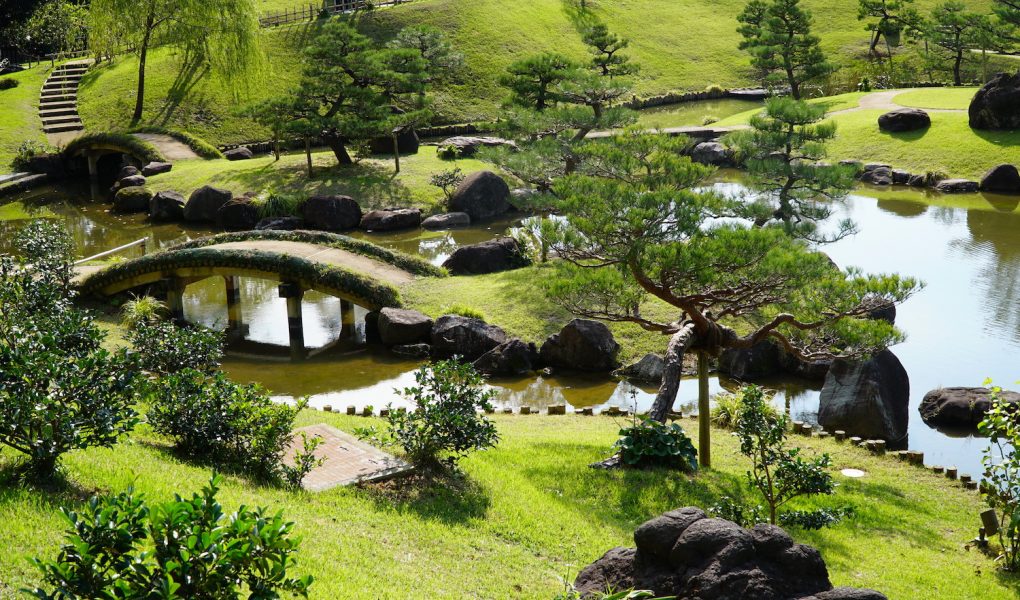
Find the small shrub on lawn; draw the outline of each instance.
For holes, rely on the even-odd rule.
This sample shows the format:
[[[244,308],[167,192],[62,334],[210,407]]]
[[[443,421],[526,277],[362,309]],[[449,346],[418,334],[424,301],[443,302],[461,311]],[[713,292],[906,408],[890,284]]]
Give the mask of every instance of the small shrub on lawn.
[[[715,405],[711,411],[711,418],[713,423],[718,427],[726,429],[732,429],[736,426],[743,404],[743,389],[734,393],[723,392],[715,396]],[[777,418],[780,416],[778,410],[770,403],[766,403],[762,408],[767,414],[769,418]]]
[[[457,188],[464,180],[465,176],[459,167],[454,169],[432,174],[430,177],[430,184],[440,189],[443,193],[445,198],[449,202]]]
[[[982,459],[984,483],[981,494],[989,506],[997,511],[1000,520],[998,536],[1002,553],[1000,557],[1004,569],[1016,572],[1020,567],[1020,457],[1016,450],[1020,443],[1020,411],[1016,405],[1003,399],[1001,387],[992,387],[991,407],[978,427],[979,433],[989,438],[989,444],[984,451]]]
[[[221,333],[198,326],[180,327],[169,321],[145,319],[137,321],[127,336],[138,356],[141,367],[150,373],[156,375],[165,375],[188,369],[210,373],[217,369],[223,354],[223,337]]]
[[[290,440],[294,421],[301,406],[293,407],[273,402],[260,386],[234,384],[222,373],[207,374],[191,368],[163,377],[154,383],[147,419],[155,432],[173,439],[176,448],[184,454],[209,461],[218,466],[250,474],[265,480],[277,480],[283,455]]]
[[[0,91],[12,89],[17,87],[21,84],[18,80],[11,78],[4,78],[0,80]]]
[[[495,425],[479,412],[491,408],[490,400],[496,392],[484,389],[484,379],[470,364],[458,362],[457,358],[423,366],[415,374],[416,385],[403,390],[402,395],[415,406],[414,411],[391,410],[387,418],[388,430],[381,438],[372,428],[358,430],[358,435],[402,447],[408,458],[415,465],[426,470],[456,468],[458,461],[472,451],[494,447],[499,439]]]
[[[153,324],[163,320],[167,317],[168,313],[167,305],[163,302],[150,296],[134,297],[121,307],[122,324],[130,330],[134,330],[142,324]]]
[[[263,198],[259,198],[255,202],[260,218],[264,219],[266,218],[289,217],[300,216],[301,208],[307,198],[293,194],[285,194],[277,192],[270,192]]]
[[[725,90],[723,87],[717,84],[711,84],[706,87],[705,91],[710,94],[719,94],[724,92]]]
[[[442,146],[437,146],[437,154],[440,159],[445,160],[455,160],[461,157],[462,151],[460,147],[453,144]]]
[[[468,318],[478,319],[484,321],[486,320],[486,315],[479,310],[469,306],[461,304],[452,304],[443,309],[442,314],[445,315],[456,315]]]
[[[320,436],[309,437],[306,433],[301,432],[301,447],[296,451],[292,465],[282,464],[280,468],[282,477],[286,484],[293,489],[301,489],[304,478],[312,471],[325,463],[326,459],[315,456],[315,450],[325,442]]]
[[[80,512],[60,509],[71,525],[65,534],[66,541],[55,560],[45,561],[37,558],[33,561],[42,573],[43,583],[29,592],[34,597],[43,600],[74,598],[159,598],[164,600],[250,598],[280,598],[287,594],[306,597],[313,577],[290,577],[299,543],[292,536],[294,524],[285,520],[282,513],[268,514],[265,509],[242,507],[228,514],[216,499],[220,481],[215,477],[201,492],[188,499],[177,496],[172,501],[154,505],[131,489],[115,496],[92,498]]]
[[[650,467],[657,466],[675,468],[685,472],[693,472],[697,470],[697,451],[692,442],[678,423],[668,425],[650,419],[646,419],[620,430],[620,437],[614,445],[624,465],[630,467]]]

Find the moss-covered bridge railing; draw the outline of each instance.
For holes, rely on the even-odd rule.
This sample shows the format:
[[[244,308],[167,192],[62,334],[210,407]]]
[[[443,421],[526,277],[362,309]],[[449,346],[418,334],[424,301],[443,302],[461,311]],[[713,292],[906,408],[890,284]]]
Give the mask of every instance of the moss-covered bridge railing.
[[[445,276],[446,272],[423,260],[344,236],[318,232],[277,232],[269,231],[217,235],[174,246],[146,256],[106,266],[80,266],[75,279],[80,294],[108,296],[160,283],[166,289],[168,304],[175,319],[183,320],[183,292],[188,285],[212,277],[223,277],[225,281],[228,313],[228,331],[242,331],[238,278],[247,277],[280,281],[280,296],[287,299],[292,358],[303,358],[305,354],[301,306],[303,294],[311,290],[339,298],[341,302],[343,329],[349,333],[353,328],[354,304],[370,310],[401,306],[400,286],[422,276]]]

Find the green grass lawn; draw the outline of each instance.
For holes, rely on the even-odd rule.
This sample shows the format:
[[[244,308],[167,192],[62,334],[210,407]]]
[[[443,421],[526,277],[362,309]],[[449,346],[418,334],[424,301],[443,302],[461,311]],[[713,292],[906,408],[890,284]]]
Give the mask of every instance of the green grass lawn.
[[[499,0],[418,0],[398,7],[374,12],[360,19],[362,29],[382,41],[390,40],[401,27],[425,23],[435,25],[448,34],[467,62],[459,82],[435,91],[436,109],[447,122],[487,120],[499,115],[499,105],[506,93],[496,82],[514,60],[539,51],[554,50],[584,61],[588,57],[562,0],[532,0],[510,4]],[[711,83],[730,87],[753,85],[748,57],[737,49],[736,16],[745,4],[744,0],[644,0],[640,2],[601,2],[595,9],[611,29],[632,40],[628,51],[643,70],[634,80],[634,93],[645,96],[676,90],[702,90]],[[203,71],[183,68],[178,56],[169,51],[155,51],[150,58],[145,118],[146,122],[190,131],[216,144],[268,139],[269,133],[252,122],[244,112],[244,106],[270,95],[282,93],[297,82],[301,70],[300,52],[318,26],[312,22],[267,30],[264,37],[269,64],[265,79],[236,97],[234,87]],[[100,129],[125,125],[133,105],[134,57],[123,57],[114,65],[98,69],[83,82],[81,110],[86,127]],[[868,39],[860,22],[848,15],[843,0],[806,0],[803,4],[815,12],[816,30],[834,61],[842,63],[862,54]],[[264,0],[263,8],[288,6],[292,0]],[[919,0],[916,7],[923,11],[934,5],[936,0]],[[974,8],[986,7],[989,0],[975,0]]]
[[[894,102],[903,106],[927,109],[948,109],[967,110],[972,99],[979,88],[973,87],[963,87],[961,88],[936,88],[916,90],[902,93],[893,98]]]
[[[249,191],[261,192],[271,190],[308,196],[319,194],[344,194],[354,198],[366,209],[394,206],[417,206],[429,211],[437,209],[444,199],[442,192],[429,184],[429,176],[440,171],[459,168],[466,174],[491,167],[477,160],[465,159],[450,161],[438,159],[435,147],[423,146],[418,154],[401,157],[401,173],[394,177],[394,161],[387,157],[365,159],[355,166],[340,167],[331,152],[313,153],[314,179],[308,180],[305,154],[284,155],[278,163],[270,156],[262,156],[246,161],[206,160],[179,161],[170,173],[151,177],[149,187],[156,191],[175,190],[187,195],[202,185],[211,185],[228,189],[239,195]]]
[[[38,112],[38,101],[41,88],[51,70],[48,63],[42,63],[30,69],[16,73],[0,76],[0,79],[10,78],[19,82],[18,87],[0,91],[0,173],[9,173],[12,169],[10,164],[19,146],[26,141],[46,142]]]
[[[713,433],[715,468],[693,477],[659,471],[608,472],[587,468],[589,463],[605,457],[621,423],[607,417],[496,416],[501,442],[495,450],[478,453],[463,461],[467,484],[460,489],[439,485],[399,495],[375,489],[340,488],[317,494],[300,494],[252,485],[236,477],[226,476],[220,498],[228,512],[241,503],[283,509],[302,538],[299,573],[315,575],[311,598],[497,598],[550,599],[563,588],[560,582],[616,545],[632,545],[632,530],[643,521],[670,509],[688,505],[709,506],[722,494],[750,498],[744,483],[745,460],[736,453],[736,439],[721,430]],[[868,476],[855,481],[836,475],[840,485],[835,496],[801,506],[855,506],[855,519],[821,532],[792,531],[796,539],[820,548],[834,584],[877,588],[896,600],[931,597],[946,600],[1015,598],[1015,582],[997,574],[992,559],[962,546],[977,532],[979,496],[940,476],[830,440],[793,438],[809,452],[832,452],[836,470],[849,467],[865,470]],[[9,485],[0,488],[0,548],[1,597],[16,598],[15,590],[39,580],[27,556],[56,556],[65,524],[58,510],[60,505],[77,506],[91,493],[119,491],[131,485],[154,501],[169,500],[174,493],[191,494],[207,481],[210,471],[177,458],[144,427],[114,448],[73,452],[64,462],[72,486],[58,494]],[[369,424],[367,419],[303,411],[298,425],[326,422],[347,431]],[[684,421],[685,428],[696,437],[694,421]]]

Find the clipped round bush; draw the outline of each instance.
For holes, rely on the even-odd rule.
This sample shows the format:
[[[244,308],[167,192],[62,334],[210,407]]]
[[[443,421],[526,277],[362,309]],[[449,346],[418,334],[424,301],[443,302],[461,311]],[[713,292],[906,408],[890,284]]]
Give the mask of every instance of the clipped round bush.
[[[19,81],[12,78],[4,78],[0,80],[0,90],[6,90],[15,88],[21,85]]]

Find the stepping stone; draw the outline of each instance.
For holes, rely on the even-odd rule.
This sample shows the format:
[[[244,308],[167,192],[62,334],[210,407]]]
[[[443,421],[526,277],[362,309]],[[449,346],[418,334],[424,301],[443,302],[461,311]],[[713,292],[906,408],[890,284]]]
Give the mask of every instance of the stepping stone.
[[[285,454],[284,460],[290,465],[293,461],[293,457],[301,442],[300,434],[305,433],[310,438],[318,436],[325,440],[314,452],[315,456],[326,459],[324,464],[312,470],[304,479],[303,486],[307,491],[320,492],[337,487],[389,479],[409,473],[414,469],[410,464],[360,440],[351,435],[326,424],[318,424],[295,429],[292,441]]]

